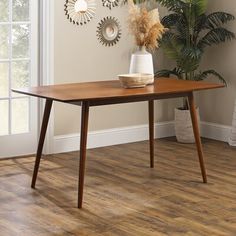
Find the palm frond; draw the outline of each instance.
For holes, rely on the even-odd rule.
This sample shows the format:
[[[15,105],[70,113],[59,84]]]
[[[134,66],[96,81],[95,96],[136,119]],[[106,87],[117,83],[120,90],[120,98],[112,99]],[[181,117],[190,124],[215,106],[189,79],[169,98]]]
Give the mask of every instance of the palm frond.
[[[172,14],[165,16],[161,21],[161,22],[164,26],[164,27],[169,29],[169,31],[174,32],[175,32],[176,36],[178,36],[177,38],[181,41],[186,41],[186,34],[188,30],[188,22],[187,22],[185,17],[183,14],[173,13]]]
[[[176,34],[180,37],[185,39],[184,41],[186,42],[186,38],[187,39],[190,32],[189,31],[189,23],[186,19],[185,17],[181,17],[179,20],[179,21],[176,22],[176,28],[175,26]]]
[[[231,14],[224,12],[215,12],[210,14],[209,14],[206,19],[205,26],[204,24],[204,28],[208,29],[212,29],[220,27],[221,25],[226,23],[235,19],[235,17]]]
[[[189,34],[193,34],[196,22],[198,18],[199,17],[206,12],[207,2],[207,0],[185,0],[185,4],[186,3],[182,10],[182,15],[184,16],[186,23]]]
[[[227,84],[225,80],[219,73],[214,70],[207,70],[203,72],[201,72],[195,75],[194,80],[199,81],[201,81],[207,78],[211,75],[213,75],[215,77],[222,83],[226,86],[227,86]]]
[[[202,57],[202,52],[199,48],[194,46],[194,45],[189,46],[191,47],[183,47],[181,51],[183,57],[191,59],[200,59],[201,55]]]
[[[173,14],[170,14],[162,18],[161,22],[165,28],[170,28],[176,25],[176,24],[179,20],[181,17],[181,15],[176,13],[171,13]]]
[[[196,58],[193,58],[189,55],[184,56],[186,57],[179,57],[179,58],[176,62],[178,67],[182,69],[186,73],[190,73],[196,70],[199,66],[200,60]]]
[[[207,0],[187,0],[187,1],[191,6],[193,12],[196,18],[201,15],[205,13],[207,9],[208,0],[207,2]]]
[[[203,14],[201,15],[197,18],[195,22],[194,31],[195,37],[197,37],[201,31],[206,29],[205,24],[206,26],[207,16],[206,14]]]
[[[210,46],[214,44],[217,44],[228,41],[235,39],[235,34],[232,32],[224,28],[220,27],[221,28],[217,28],[213,29],[206,34],[200,41],[199,39],[198,46],[200,49],[204,49],[206,46]]]
[[[146,2],[146,0],[133,0],[134,4],[141,4]],[[122,4],[124,5],[128,3],[128,0],[122,0],[121,3]]]
[[[166,77],[168,78],[172,75],[176,76],[178,79],[182,79],[182,75],[183,71],[182,73],[181,69],[177,68],[172,69],[174,70],[169,70],[165,69],[158,71],[155,73],[155,77],[159,78],[160,77]]]
[[[166,32],[163,36],[162,41],[161,39],[160,45],[163,49],[164,53],[171,59],[176,60],[181,56],[181,52],[182,46],[177,39],[175,34],[170,32]]]
[[[193,45],[189,46],[186,46],[182,47],[179,58],[176,59],[176,60],[178,67],[182,69],[185,73],[191,73],[191,72],[196,70],[199,66],[202,54],[202,51],[198,48]]]
[[[183,8],[186,4],[184,1],[180,0],[155,0],[158,2],[163,6],[167,8],[170,11],[172,11],[176,13],[181,13]]]
[[[161,46],[164,52],[167,56],[167,57],[176,61],[178,68],[181,68],[181,70],[187,72],[185,73],[189,73],[192,71],[196,70],[199,66],[200,61],[202,53],[203,52],[196,47],[186,47],[186,44],[180,41],[178,37],[178,36],[173,33],[169,32],[167,32],[164,36],[161,42]]]

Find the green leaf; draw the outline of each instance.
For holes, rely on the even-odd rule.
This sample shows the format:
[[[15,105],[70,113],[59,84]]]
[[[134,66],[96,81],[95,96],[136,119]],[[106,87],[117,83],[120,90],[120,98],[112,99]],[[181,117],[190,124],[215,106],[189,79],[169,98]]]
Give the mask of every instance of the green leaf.
[[[187,19],[184,17],[180,17],[179,21],[176,22],[176,35],[178,35],[178,38],[184,39],[184,42],[186,42],[188,37],[189,37],[190,31],[189,26],[189,22],[185,20]]]
[[[198,35],[201,31],[206,29],[206,27],[207,15],[205,14],[200,15],[197,19],[196,19],[194,28],[194,32],[195,36],[199,36]]]
[[[199,66],[199,59],[195,58],[193,58],[189,55],[188,55],[184,57],[180,57],[176,62],[177,62],[177,66],[182,69],[185,73],[191,73],[191,72],[196,70]]]
[[[168,32],[163,36],[163,37],[160,43],[161,47],[162,47],[164,52],[170,59],[177,60],[181,55],[181,50],[183,46],[180,43],[176,37],[174,33]]]
[[[196,17],[197,17],[205,13],[207,9],[208,0],[207,2],[207,0],[188,0],[188,2],[192,4],[192,8]]]
[[[172,14],[170,14],[164,17],[163,18],[161,21],[161,22],[165,28],[172,28],[170,27],[176,26],[176,24],[179,20],[181,16],[180,14],[174,13]]]
[[[212,75],[217,78],[220,82],[227,86],[227,82],[225,80],[219,73],[214,70],[208,70],[206,71],[198,73],[200,74],[195,75],[194,80],[199,81],[201,81],[209,77],[209,75]]]
[[[185,47],[180,51],[182,52],[182,56],[189,59],[193,59],[193,60],[197,59],[201,60],[200,59],[202,55],[202,51],[199,48],[194,46],[194,45],[189,46],[191,47]]]
[[[163,6],[167,8],[170,11],[172,11],[176,13],[181,13],[183,8],[184,7],[186,3],[184,1],[180,0],[155,0],[158,2]]]
[[[220,27],[221,25],[226,23],[235,19],[236,18],[232,15],[228,13],[224,12],[214,12],[207,16],[206,21],[204,27],[208,29],[212,29]]]
[[[172,74],[173,75],[179,78],[180,79],[182,79],[182,74],[183,72],[179,69],[175,68],[172,70],[168,70],[166,69],[158,71],[155,73],[155,77],[165,77],[169,78]]]
[[[198,43],[198,47],[202,50],[207,46],[211,46],[212,45],[222,43],[231,40],[235,39],[235,34],[232,32],[224,28],[220,28],[222,27],[213,29],[206,34]]]

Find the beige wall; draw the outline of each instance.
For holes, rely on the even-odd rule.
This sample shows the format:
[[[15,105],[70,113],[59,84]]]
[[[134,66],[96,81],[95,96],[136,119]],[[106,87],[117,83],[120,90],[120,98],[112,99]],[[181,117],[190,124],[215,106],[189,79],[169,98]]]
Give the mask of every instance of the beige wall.
[[[234,103],[236,96],[236,39],[235,41],[212,47],[212,48],[207,50],[206,56],[204,58],[203,64],[203,68],[208,69],[214,69],[220,73],[224,76],[228,83],[228,88],[216,91],[207,91],[199,96],[199,101],[201,113],[201,117],[204,121],[217,123],[225,125],[231,125]],[[228,12],[236,16],[236,0],[229,0],[225,1],[219,0],[213,0],[209,1],[209,11],[219,11],[219,10]],[[236,21],[230,24],[228,28],[236,33]]]
[[[111,10],[103,7],[101,1],[97,1],[97,9],[95,18],[88,24],[81,27],[71,24],[66,18],[64,14],[64,6],[65,0],[55,0],[55,84],[64,83],[115,79],[118,74],[128,72],[130,56],[133,49],[133,42],[126,29],[126,21],[127,7],[116,7]],[[106,106],[107,107],[92,108],[90,118],[90,130],[98,130],[143,124],[147,124],[147,104],[137,103],[137,104]],[[56,104],[55,109],[55,135],[60,135],[78,132],[80,127],[80,107]],[[106,47],[101,45],[96,38],[96,28],[99,21],[104,17],[109,15],[116,16],[119,20],[122,27],[122,36],[120,42],[116,45],[112,47]],[[176,105],[176,101],[172,102],[168,101],[160,102],[156,102],[156,120],[161,121],[173,120],[173,109]],[[157,57],[156,66],[161,66],[162,54]]]

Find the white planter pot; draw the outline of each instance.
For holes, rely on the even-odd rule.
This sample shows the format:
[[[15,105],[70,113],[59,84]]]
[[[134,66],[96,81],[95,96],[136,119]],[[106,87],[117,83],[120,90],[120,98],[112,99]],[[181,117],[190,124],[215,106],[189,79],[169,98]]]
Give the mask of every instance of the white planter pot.
[[[230,146],[236,146],[236,100],[235,102],[234,111],[232,123],[232,126],[230,134],[229,140],[228,142]]]
[[[195,143],[195,140],[193,130],[191,117],[190,112],[189,110],[185,110],[175,109],[175,131],[176,137],[178,142],[185,143]],[[197,111],[198,125],[200,122],[199,107],[198,109],[197,107]]]
[[[152,54],[146,51],[145,47],[140,47],[139,50],[132,54],[131,58],[130,67],[129,73],[132,74],[139,73],[146,74],[150,74],[154,75],[153,59]],[[150,84],[154,82],[154,77],[153,79]]]

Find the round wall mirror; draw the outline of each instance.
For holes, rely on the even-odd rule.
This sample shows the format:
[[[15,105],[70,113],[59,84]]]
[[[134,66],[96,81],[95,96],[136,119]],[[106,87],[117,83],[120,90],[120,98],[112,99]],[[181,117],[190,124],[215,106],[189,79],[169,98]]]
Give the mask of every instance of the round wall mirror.
[[[118,33],[118,29],[119,30],[117,25],[116,24],[107,22],[104,26],[102,30],[104,31],[102,33],[106,40],[114,40],[116,37]]]
[[[67,16],[67,17],[73,24],[82,25],[86,24],[87,23],[93,18],[95,14],[96,6],[95,0],[67,0],[65,6],[65,12]]]
[[[119,0],[102,0],[103,6],[106,7],[107,7],[111,10],[112,7],[115,7],[119,5]]]
[[[84,13],[88,10],[88,2],[87,4],[86,0],[77,0],[75,3],[74,7],[75,11],[75,12],[79,13],[77,12]]]
[[[113,17],[109,16],[111,17],[106,17],[102,19],[98,26],[97,31],[97,36],[99,40],[103,45],[108,46],[112,46],[116,44],[119,40],[121,36],[121,28],[119,23],[117,19]]]

